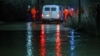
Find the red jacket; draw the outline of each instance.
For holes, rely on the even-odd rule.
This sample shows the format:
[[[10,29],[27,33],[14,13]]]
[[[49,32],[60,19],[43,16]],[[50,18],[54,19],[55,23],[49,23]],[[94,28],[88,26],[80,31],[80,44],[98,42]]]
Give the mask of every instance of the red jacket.
[[[69,15],[72,16],[74,16],[74,9],[72,7],[69,11]]]
[[[67,10],[69,9],[64,9],[63,12],[64,15],[68,16],[69,11]]]
[[[36,14],[36,9],[34,8],[31,9],[31,14],[34,15]]]

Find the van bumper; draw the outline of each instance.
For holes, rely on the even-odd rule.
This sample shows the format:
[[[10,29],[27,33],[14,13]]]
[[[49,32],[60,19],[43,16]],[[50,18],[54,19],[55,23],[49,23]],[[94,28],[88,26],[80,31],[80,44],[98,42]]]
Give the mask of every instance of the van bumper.
[[[63,19],[56,19],[52,18],[48,19],[47,18],[43,18],[42,21],[45,22],[63,22]]]

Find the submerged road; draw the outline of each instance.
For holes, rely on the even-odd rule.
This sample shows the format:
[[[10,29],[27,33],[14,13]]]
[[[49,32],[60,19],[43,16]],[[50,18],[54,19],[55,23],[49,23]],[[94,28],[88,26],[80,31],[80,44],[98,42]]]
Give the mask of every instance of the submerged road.
[[[66,27],[64,27],[63,24],[45,24],[30,22],[21,22],[17,23],[4,23],[0,24],[0,56],[98,56],[100,55],[99,51],[100,53],[100,38],[98,37],[92,37],[81,34],[77,32],[74,31],[76,30]]]

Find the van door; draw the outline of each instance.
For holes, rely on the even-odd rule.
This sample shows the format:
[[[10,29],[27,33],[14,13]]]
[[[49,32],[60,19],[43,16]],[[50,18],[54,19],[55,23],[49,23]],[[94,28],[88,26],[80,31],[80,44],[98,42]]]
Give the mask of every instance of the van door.
[[[51,7],[51,18],[56,19],[58,14],[58,11],[56,7]]]
[[[43,11],[44,18],[50,18],[50,12],[49,14],[50,10],[50,7],[45,7]]]

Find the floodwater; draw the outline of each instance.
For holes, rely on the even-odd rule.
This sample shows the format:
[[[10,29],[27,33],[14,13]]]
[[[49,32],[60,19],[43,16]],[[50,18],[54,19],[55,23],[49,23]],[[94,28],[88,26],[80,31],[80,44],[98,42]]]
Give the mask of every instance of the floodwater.
[[[26,23],[26,27],[25,29],[27,30],[0,30],[0,56],[100,56],[100,38],[98,37],[92,37],[78,33],[74,31],[74,29],[63,28],[61,24],[37,24],[30,22],[28,23]]]

